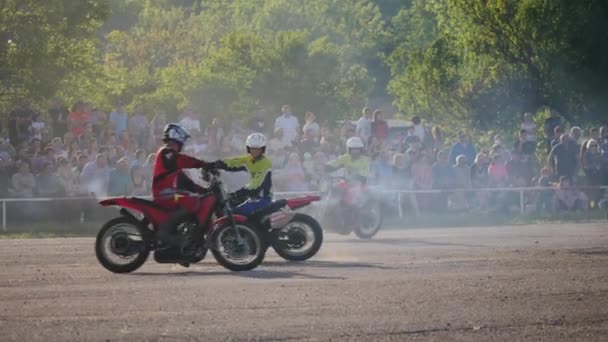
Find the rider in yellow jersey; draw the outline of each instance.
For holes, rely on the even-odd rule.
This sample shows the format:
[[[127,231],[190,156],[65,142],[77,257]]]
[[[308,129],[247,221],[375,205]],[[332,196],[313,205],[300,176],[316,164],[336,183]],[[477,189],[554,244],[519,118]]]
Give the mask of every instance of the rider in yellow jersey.
[[[253,133],[246,139],[247,154],[239,157],[228,158],[214,162],[212,165],[216,168],[228,171],[247,171],[250,176],[250,180],[246,186],[232,194],[232,201],[238,205],[236,212],[246,215],[250,214],[269,205],[272,201],[272,180],[271,175],[272,163],[270,159],[265,156],[266,138],[263,133]]]
[[[347,154],[339,156],[336,160],[329,162],[326,166],[327,169],[331,171],[342,168],[345,170],[346,176],[347,178],[359,181],[365,183],[365,182],[370,174],[371,161],[367,156],[363,155],[363,150],[364,146],[363,143],[359,137],[350,137],[346,144],[347,150]]]

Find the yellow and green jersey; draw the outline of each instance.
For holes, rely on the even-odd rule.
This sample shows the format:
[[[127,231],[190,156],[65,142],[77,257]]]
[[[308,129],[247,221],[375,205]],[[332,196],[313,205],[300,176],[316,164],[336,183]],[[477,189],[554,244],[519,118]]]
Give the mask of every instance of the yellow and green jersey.
[[[248,154],[246,155],[220,160],[220,168],[229,171],[246,171],[249,173],[250,179],[245,188],[252,195],[264,198],[265,197],[272,197],[272,182],[271,175],[272,163],[270,159],[265,156],[255,160]]]

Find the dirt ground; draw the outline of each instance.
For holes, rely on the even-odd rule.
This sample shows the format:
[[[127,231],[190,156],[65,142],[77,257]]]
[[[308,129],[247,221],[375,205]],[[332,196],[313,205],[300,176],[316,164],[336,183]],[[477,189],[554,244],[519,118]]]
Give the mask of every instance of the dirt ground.
[[[108,272],[96,262],[92,238],[0,240],[0,341],[112,341],[121,340],[176,341],[255,340],[272,341],[379,340],[383,341],[424,340],[448,341],[483,340],[608,341],[608,224],[578,224],[566,225],[400,230],[381,232],[372,242],[329,234],[318,256],[305,263],[287,263],[271,252],[262,266],[250,272],[232,273],[222,268],[211,258],[187,269],[176,265],[156,265],[152,259],[138,271],[129,275],[116,275]]]

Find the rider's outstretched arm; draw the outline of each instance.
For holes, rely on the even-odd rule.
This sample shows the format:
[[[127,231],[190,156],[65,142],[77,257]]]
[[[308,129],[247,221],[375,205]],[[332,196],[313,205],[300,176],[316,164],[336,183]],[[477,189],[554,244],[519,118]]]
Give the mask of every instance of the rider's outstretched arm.
[[[195,168],[203,168],[209,166],[209,163],[187,155],[183,154],[171,149],[164,149],[160,152],[162,157],[161,159],[164,165],[165,169],[171,171],[175,171],[180,169]]]

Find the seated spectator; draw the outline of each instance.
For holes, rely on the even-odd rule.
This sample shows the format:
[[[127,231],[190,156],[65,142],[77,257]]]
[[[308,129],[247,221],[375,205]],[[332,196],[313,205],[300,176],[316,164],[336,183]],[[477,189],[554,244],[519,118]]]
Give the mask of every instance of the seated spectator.
[[[586,185],[592,187],[597,187],[603,184],[603,180],[602,157],[600,151],[598,142],[593,139],[589,139],[586,144],[586,148],[582,149],[581,161],[581,165],[586,178]],[[590,199],[595,202],[599,201],[600,191],[597,189],[590,188],[588,192]]]
[[[576,145],[571,142],[569,137],[566,133],[561,135],[559,143],[554,144],[552,149],[547,159],[548,164],[552,169],[554,174],[559,178],[563,176],[567,177],[572,183],[577,169],[578,154],[580,150]]]
[[[92,194],[96,196],[106,196],[108,189],[110,171],[107,158],[102,154],[96,154],[95,161],[89,162],[84,166],[79,177],[80,190],[83,194],[90,195]]]
[[[427,190],[431,189],[433,185],[432,168],[432,152],[426,149],[421,151],[416,160],[412,164],[411,170],[413,181],[413,188],[421,190]]]
[[[139,150],[136,150],[133,162],[131,163],[131,167],[140,166],[140,167],[144,165],[146,162],[147,154],[146,156],[146,151],[142,149],[137,149]]]
[[[488,168],[490,164],[489,159],[486,154],[482,153],[478,153],[472,166],[471,167],[471,181],[472,187],[479,188],[484,188],[488,187],[489,177],[488,172]]]
[[[525,178],[524,166],[521,160],[521,156],[519,150],[514,150],[511,154],[511,159],[506,163],[507,175],[508,180],[507,181],[509,185],[513,185],[517,183],[520,183],[521,179]]]
[[[523,152],[525,154],[534,154],[536,150],[537,140],[537,127],[533,119],[533,115],[530,113],[524,113],[524,119],[520,126],[520,130],[524,130],[529,149]]]
[[[126,158],[122,158],[116,162],[116,168],[110,172],[109,176],[108,195],[113,196],[130,195],[133,189],[133,185],[131,175],[129,171],[129,163]]]
[[[64,191],[67,196],[71,196],[75,195],[78,191],[78,178],[76,173],[72,167],[69,164],[66,158],[60,157],[58,159],[58,165],[57,174],[59,182]]]
[[[12,166],[10,160],[6,159],[0,158],[0,196],[7,198],[10,185],[9,183],[11,179],[12,171]]]
[[[142,166],[136,165],[131,168],[131,182],[133,187],[132,196],[145,196],[150,194],[149,184],[144,175],[144,170]]]
[[[37,139],[41,141],[43,140],[43,135],[45,127],[45,123],[43,122],[40,114],[38,113],[37,113],[33,115],[31,125],[30,123],[29,131],[31,139]]]
[[[393,176],[392,183],[395,188],[406,189],[410,189],[412,184],[411,173],[411,166],[407,158],[404,154],[400,153],[393,154]]]
[[[553,191],[548,189],[540,190],[538,195],[537,202],[537,211],[539,212],[551,209],[551,204],[554,196]],[[551,176],[551,170],[545,166],[542,170],[541,168],[540,176],[537,181],[537,187],[548,188],[552,187]]]
[[[11,183],[12,183],[11,192],[15,195],[19,197],[33,197],[36,187],[36,183],[34,175],[30,171],[29,164],[25,161],[19,161],[17,165],[18,172],[13,175]]]
[[[437,156],[437,160],[432,168],[432,175],[433,183],[432,188],[440,190],[445,189],[451,188],[454,184],[455,180],[454,170],[450,164],[448,154],[444,151],[439,151]]]
[[[562,211],[573,211],[582,210],[587,207],[586,199],[583,193],[571,187],[570,179],[564,176],[560,176],[559,183],[555,191],[556,209]]]
[[[458,142],[454,143],[450,151],[449,158],[450,164],[453,165],[456,163],[456,157],[460,155],[465,155],[469,164],[475,159],[477,153],[475,148],[470,141],[467,135],[463,132],[458,132]]]
[[[62,186],[59,177],[55,173],[51,164],[47,162],[48,163],[44,163],[43,168],[40,174],[38,174],[36,182],[37,186],[37,195],[44,197],[54,197],[63,196],[65,192]]]
[[[268,152],[269,154],[273,154],[288,147],[289,145],[283,141],[283,129],[281,128],[276,128],[274,132],[274,135],[270,140],[268,144]]]

